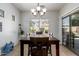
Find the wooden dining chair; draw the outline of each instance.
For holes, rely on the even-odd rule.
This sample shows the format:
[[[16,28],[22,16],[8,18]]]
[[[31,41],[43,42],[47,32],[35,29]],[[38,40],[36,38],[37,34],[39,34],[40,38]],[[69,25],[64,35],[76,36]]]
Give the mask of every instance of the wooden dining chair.
[[[31,55],[34,56],[47,56],[48,54],[49,47],[49,43],[47,42],[49,42],[49,38],[47,37],[38,38],[34,37],[30,37],[31,42],[30,47]]]

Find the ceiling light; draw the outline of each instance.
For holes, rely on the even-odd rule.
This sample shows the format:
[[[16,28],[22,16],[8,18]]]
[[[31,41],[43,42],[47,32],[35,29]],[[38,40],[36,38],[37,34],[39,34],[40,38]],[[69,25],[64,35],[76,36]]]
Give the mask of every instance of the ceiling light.
[[[47,10],[44,6],[45,5],[39,5],[39,3],[38,3],[36,8],[31,9],[32,14],[35,15],[40,15],[40,16],[45,14]]]

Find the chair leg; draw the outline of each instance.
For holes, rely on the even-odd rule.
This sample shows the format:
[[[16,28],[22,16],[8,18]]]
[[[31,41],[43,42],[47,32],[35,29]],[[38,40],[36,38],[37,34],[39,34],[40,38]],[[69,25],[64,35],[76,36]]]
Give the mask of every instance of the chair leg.
[[[51,51],[52,53],[51,48],[51,44],[49,48],[50,52],[50,53],[52,57],[52,54]]]

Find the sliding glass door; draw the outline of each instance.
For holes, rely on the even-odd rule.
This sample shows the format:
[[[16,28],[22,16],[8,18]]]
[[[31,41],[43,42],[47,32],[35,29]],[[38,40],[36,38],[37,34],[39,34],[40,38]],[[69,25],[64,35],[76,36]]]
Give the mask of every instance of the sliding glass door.
[[[79,13],[78,12],[72,15],[71,16],[71,33],[72,37],[71,38],[72,42],[72,46],[71,46],[73,50],[79,54]]]
[[[75,13],[63,18],[62,23],[62,44],[67,47],[71,50],[79,55],[79,12],[77,12]]]
[[[63,35],[62,37],[63,41],[62,39],[63,45],[64,45],[68,47],[70,46],[70,24],[69,17],[67,17],[63,18],[63,20],[62,25],[63,23],[62,28],[62,33]]]

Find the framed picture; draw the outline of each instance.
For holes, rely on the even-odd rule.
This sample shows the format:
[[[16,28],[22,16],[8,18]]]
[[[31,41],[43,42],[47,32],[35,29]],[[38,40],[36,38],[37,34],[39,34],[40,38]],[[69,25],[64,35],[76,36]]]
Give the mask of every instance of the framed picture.
[[[2,22],[0,22],[0,32],[2,32]]]
[[[1,8],[0,11],[0,17],[4,17],[4,12]]]
[[[15,17],[16,16],[12,15],[12,20],[15,21]]]

